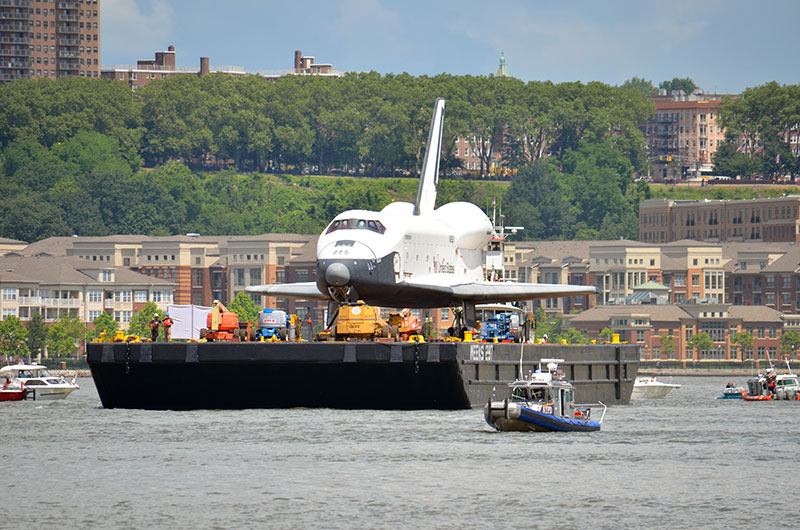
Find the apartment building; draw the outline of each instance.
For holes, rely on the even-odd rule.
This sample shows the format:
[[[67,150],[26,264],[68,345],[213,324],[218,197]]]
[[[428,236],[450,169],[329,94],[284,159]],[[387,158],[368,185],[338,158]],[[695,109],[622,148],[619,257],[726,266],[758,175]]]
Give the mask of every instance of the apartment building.
[[[191,234],[175,236],[120,235],[96,237],[53,237],[31,244],[23,251],[27,255],[45,252],[55,255],[71,256],[107,266],[131,269],[147,276],[171,282],[174,286],[174,303],[210,306],[214,299],[227,303],[240,291],[249,285],[277,282],[293,251],[309,241],[311,236],[295,234],[265,234],[254,236],[206,236]],[[252,295],[257,304],[270,308],[275,299]]]
[[[0,0],[0,82],[44,77],[57,78],[71,76],[100,77],[100,1],[94,0],[58,1],[52,0]]]
[[[674,200],[658,199],[644,200],[639,207],[639,239],[644,242],[657,244],[684,239],[691,239],[710,242],[733,241],[800,242],[800,195],[789,195],[784,197],[742,200]]]
[[[126,329],[134,313],[142,308],[149,301],[155,302],[159,309],[166,310],[168,304],[173,303],[173,285],[170,281],[146,276],[123,268],[118,268],[107,262],[91,261],[74,257],[40,254],[25,256],[14,252],[0,257],[0,315],[3,319],[13,315],[24,321],[28,320],[36,313],[42,313],[46,322],[55,322],[64,314],[75,317],[86,323],[92,322],[103,312],[109,313]]]
[[[655,105],[656,111],[652,118],[640,127],[646,141],[653,172],[651,176],[659,179],[676,180],[688,177],[698,177],[703,173],[710,174],[713,168],[713,155],[719,146],[725,139],[724,130],[718,123],[717,107],[724,96],[704,94],[697,90],[688,96],[681,91],[675,91],[669,96],[664,90],[660,95],[649,98]]]
[[[781,351],[780,338],[786,323],[779,312],[764,306],[743,307],[726,304],[678,304],[674,305],[641,305],[599,306],[579,314],[564,317],[566,325],[584,332],[590,338],[599,340],[601,330],[608,328],[620,335],[620,341],[640,345],[642,359],[692,361],[731,361],[754,360],[779,359],[788,353]],[[744,330],[753,336],[753,347],[741,353],[732,340],[735,334]],[[706,332],[713,342],[710,348],[695,352],[688,341],[694,335]]]
[[[341,72],[334,70],[331,64],[323,63],[315,63],[314,56],[305,56],[299,51],[295,52],[293,69],[247,71],[242,66],[228,65],[211,65],[208,57],[200,57],[198,66],[178,66],[176,60],[176,51],[174,46],[170,45],[166,51],[156,51],[153,59],[138,60],[135,65],[122,64],[118,65],[103,65],[100,74],[104,78],[113,79],[127,83],[134,91],[147,85],[155,79],[164,79],[179,75],[193,75],[202,76],[214,73],[222,73],[236,76],[257,75],[273,81],[281,77],[289,75],[312,75],[332,77],[342,76]]]
[[[297,234],[264,234],[255,236],[229,236],[219,243],[220,267],[226,271],[227,293],[228,300],[232,300],[237,293],[252,285],[283,283],[287,275],[286,270],[294,255],[312,240],[316,241],[316,237]],[[277,298],[251,294],[254,301],[259,307],[277,307]],[[296,273],[297,281],[313,281],[314,266]],[[316,243],[312,247],[316,252]]]
[[[174,46],[169,46],[167,50],[155,52],[153,60],[138,60],[136,65],[102,65],[101,78],[113,79],[127,83],[134,91],[147,85],[155,79],[165,79],[181,74],[203,76],[212,73],[224,73],[230,75],[244,76],[248,73],[240,66],[211,66],[209,57],[200,57],[199,66],[176,66],[176,52]]]

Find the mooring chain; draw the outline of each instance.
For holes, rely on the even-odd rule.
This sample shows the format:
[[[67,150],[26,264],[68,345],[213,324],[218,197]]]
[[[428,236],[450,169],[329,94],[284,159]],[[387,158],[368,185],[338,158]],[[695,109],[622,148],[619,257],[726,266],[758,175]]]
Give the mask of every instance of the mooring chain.
[[[125,372],[124,372],[127,376],[130,372],[130,363],[131,345],[129,341],[126,341],[125,363]]]
[[[419,359],[420,361],[419,352],[419,339],[415,337],[415,374],[419,374]]]

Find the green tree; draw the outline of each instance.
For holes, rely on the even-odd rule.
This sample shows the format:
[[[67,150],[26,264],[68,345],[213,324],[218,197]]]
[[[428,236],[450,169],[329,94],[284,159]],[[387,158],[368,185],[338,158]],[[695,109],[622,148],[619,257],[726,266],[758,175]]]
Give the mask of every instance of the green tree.
[[[678,78],[676,77],[671,80],[662,81],[659,86],[659,89],[666,90],[668,95],[675,90],[681,90],[687,95],[692,93],[695,89],[699,88],[693,80],[689,77],[683,78]]]
[[[742,361],[745,357],[745,352],[753,347],[753,337],[751,333],[747,331],[739,331],[741,332],[736,332],[730,340],[732,345],[733,344],[737,345],[739,352],[739,357]]]
[[[707,350],[712,347],[713,343],[707,332],[703,332],[696,334],[692,335],[687,342],[691,347],[693,351],[700,351]]]
[[[63,314],[58,321],[49,327],[47,339],[47,349],[49,354],[57,360],[63,357],[68,357],[77,352],[80,339],[85,339],[86,333],[86,327],[80,320],[67,314]]]
[[[675,339],[673,335],[661,335],[659,339],[663,350],[667,357],[668,358],[672,358],[675,350]]]
[[[5,359],[11,360],[13,359],[27,357],[30,353],[27,341],[28,333],[17,316],[7,316],[4,320],[0,321],[0,354]]]
[[[165,314],[162,310],[158,309],[154,301],[148,301],[143,307],[132,316],[128,331],[129,334],[136,335],[144,339],[151,337],[150,323],[154,315],[158,313],[160,321],[164,319]],[[163,328],[159,328],[159,337],[163,337]]]
[[[614,332],[613,330],[607,327],[601,330],[599,334],[601,340],[605,342],[611,342],[613,338]]]
[[[635,90],[645,96],[654,96],[658,95],[658,88],[656,88],[650,80],[646,80],[643,78],[633,77],[630,79],[625,81],[622,85],[622,87]]]
[[[110,313],[103,311],[93,322],[94,327],[89,335],[89,339],[99,338],[104,330],[106,339],[107,340],[111,340],[119,328],[119,324]]]
[[[232,312],[236,313],[240,322],[248,321],[251,322],[257,322],[259,313],[261,310],[255,303],[251,297],[244,291],[239,291],[228,305],[228,309]]]
[[[585,333],[581,331],[574,328],[571,328],[560,334],[557,338],[559,344],[564,339],[568,344],[587,344],[589,341]]]
[[[26,342],[31,355],[37,357],[44,354],[47,343],[47,338],[48,330],[47,326],[44,322],[44,316],[39,312],[35,312],[26,325],[27,335]]]
[[[781,350],[784,355],[796,356],[796,352],[800,349],[800,332],[794,331],[784,331],[781,336]]]

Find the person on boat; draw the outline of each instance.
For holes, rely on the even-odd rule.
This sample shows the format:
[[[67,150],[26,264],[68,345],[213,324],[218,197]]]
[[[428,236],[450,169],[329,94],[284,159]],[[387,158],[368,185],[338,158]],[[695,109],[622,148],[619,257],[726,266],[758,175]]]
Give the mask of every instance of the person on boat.
[[[728,382],[726,386],[726,388],[734,388],[734,386],[733,382]]]
[[[5,382],[3,386],[3,390],[7,389],[8,385],[9,387],[10,380],[7,376],[5,379]]]
[[[173,324],[173,321],[169,315],[169,313],[166,313],[162,324],[164,328],[164,333],[165,341],[169,342],[171,338],[171,328]]]
[[[157,340],[159,332],[160,322],[160,317],[156,313],[150,323],[151,333],[151,341],[154,342]]]

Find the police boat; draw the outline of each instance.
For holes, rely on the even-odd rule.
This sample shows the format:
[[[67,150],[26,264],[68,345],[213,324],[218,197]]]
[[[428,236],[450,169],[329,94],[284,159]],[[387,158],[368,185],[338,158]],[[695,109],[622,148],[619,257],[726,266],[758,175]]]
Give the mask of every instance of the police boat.
[[[526,378],[520,378],[509,384],[510,390],[510,397],[501,401],[489,400],[484,409],[484,417],[489,425],[499,431],[543,432],[564,431],[599,431],[608,407],[601,402],[594,404],[575,404],[574,399],[574,386],[564,378],[563,372],[557,367],[564,359],[541,359],[538,368]],[[602,415],[598,421],[591,420],[591,407],[603,407]]]

